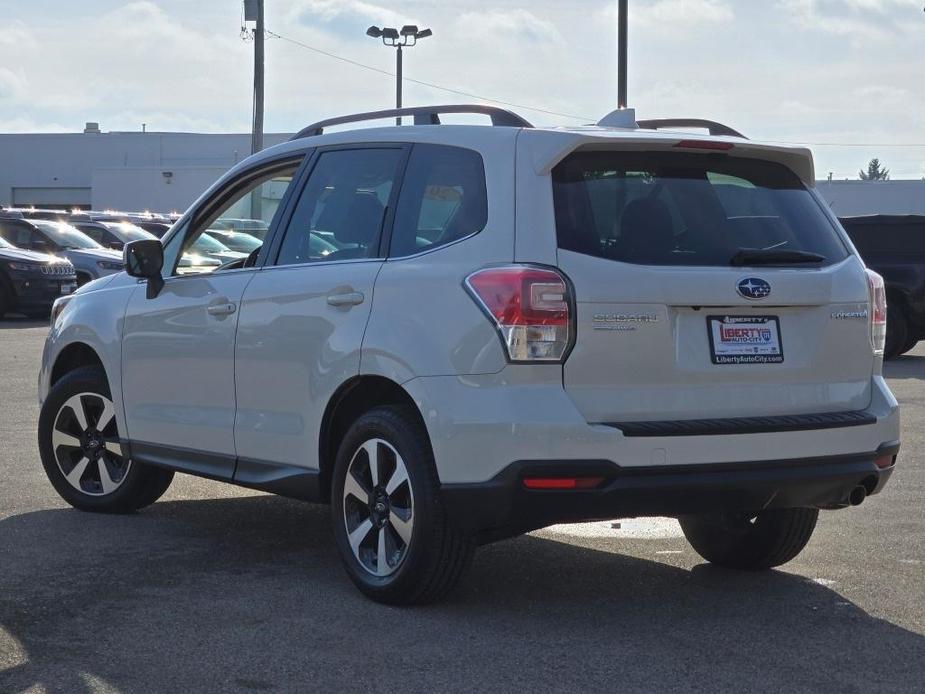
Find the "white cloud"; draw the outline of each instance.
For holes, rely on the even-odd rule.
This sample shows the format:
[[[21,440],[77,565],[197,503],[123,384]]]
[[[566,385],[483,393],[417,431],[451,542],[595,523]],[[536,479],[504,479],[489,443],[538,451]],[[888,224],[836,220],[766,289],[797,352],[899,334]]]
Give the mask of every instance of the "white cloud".
[[[728,22],[734,20],[734,13],[731,4],[726,0],[700,0],[695,2],[690,0],[656,0],[647,4],[635,4],[630,10],[631,21],[665,28],[672,27],[691,28],[697,26]]]
[[[534,14],[524,9],[516,8],[508,10],[490,10],[486,12],[467,12],[460,15],[457,21],[457,30],[464,36],[473,40],[506,41],[526,40],[532,42],[544,42],[562,45],[566,41],[553,22],[539,18]]]

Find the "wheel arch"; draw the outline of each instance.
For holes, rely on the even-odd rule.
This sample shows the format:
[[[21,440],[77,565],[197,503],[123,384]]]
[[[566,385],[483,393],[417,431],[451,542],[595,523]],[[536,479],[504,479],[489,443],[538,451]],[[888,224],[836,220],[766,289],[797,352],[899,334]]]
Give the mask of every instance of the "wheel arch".
[[[94,348],[85,342],[72,342],[62,349],[57,356],[51,368],[49,385],[53,386],[68,373],[76,369],[84,367],[100,367],[106,375],[108,382],[112,385],[109,375],[106,371],[102,358]]]
[[[424,427],[424,420],[417,404],[408,392],[400,384],[386,377],[375,375],[361,375],[352,378],[342,384],[332,396],[328,403],[321,421],[318,456],[320,480],[319,489],[323,501],[329,503],[334,465],[337,453],[337,447],[352,423],[365,412],[377,406],[390,405],[402,405],[410,407]]]

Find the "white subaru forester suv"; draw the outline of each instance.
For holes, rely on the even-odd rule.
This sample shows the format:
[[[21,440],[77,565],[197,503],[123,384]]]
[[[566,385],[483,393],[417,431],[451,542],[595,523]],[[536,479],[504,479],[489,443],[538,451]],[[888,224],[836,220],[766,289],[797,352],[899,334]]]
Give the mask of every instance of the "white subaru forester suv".
[[[55,306],[40,376],[39,446],[44,467],[59,495],[80,510],[132,512],[160,498],[176,471],[331,505],[335,539],[351,579],[374,600],[402,605],[439,599],[459,581],[477,545],[557,523],[640,516],[676,516],[694,549],[716,565],[759,570],[792,560],[809,541],[820,509],[846,508],[881,490],[894,469],[899,443],[899,409],[881,374],[886,315],[883,282],[866,267],[814,188],[813,162],[807,149],[756,144],[721,124],[689,120],[635,122],[630,111],[615,112],[593,127],[541,130],[510,112],[483,106],[444,106],[362,114],[321,122],[237,165],[197,200],[162,241],[137,240],[124,249],[127,272],[92,282]],[[204,232],[224,218],[264,220],[270,225],[263,244],[247,257],[208,272],[181,271],[179,260]],[[413,116],[415,125],[324,132],[329,126],[399,115]],[[442,113],[486,113],[493,126],[440,124]],[[710,135],[691,135],[690,126],[706,127]]]

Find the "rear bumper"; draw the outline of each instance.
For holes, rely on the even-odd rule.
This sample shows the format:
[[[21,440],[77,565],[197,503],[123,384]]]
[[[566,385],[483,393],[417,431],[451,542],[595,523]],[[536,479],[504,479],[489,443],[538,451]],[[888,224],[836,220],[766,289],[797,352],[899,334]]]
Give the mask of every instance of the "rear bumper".
[[[451,522],[462,529],[477,532],[483,541],[499,539],[557,523],[644,516],[674,516],[721,511],[754,511],[767,508],[813,507],[823,509],[841,508],[849,505],[848,496],[857,486],[863,486],[868,494],[877,494],[884,486],[894,470],[899,442],[888,442],[867,453],[801,459],[700,465],[623,467],[606,460],[574,461],[518,461],[508,466],[491,480],[479,483],[442,485],[442,500]],[[537,490],[524,488],[524,477],[600,477],[604,479],[592,490]],[[890,466],[880,468],[874,461],[889,456]]]

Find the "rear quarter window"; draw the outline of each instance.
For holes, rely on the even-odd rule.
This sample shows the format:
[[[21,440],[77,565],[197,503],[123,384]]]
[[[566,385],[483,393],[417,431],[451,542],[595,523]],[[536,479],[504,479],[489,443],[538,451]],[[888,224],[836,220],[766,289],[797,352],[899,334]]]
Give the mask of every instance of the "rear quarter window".
[[[552,171],[558,244],[560,248],[617,261],[642,264],[726,266],[739,250],[776,249],[816,253],[825,257],[823,264],[831,264],[847,258],[848,250],[818,202],[791,170],[772,162],[719,155],[666,152],[579,152],[565,159]]]
[[[481,231],[487,223],[488,208],[484,168],[481,156],[475,151],[456,147],[416,143],[411,153],[404,177],[397,205],[389,253],[393,257],[406,256],[448,244]]]

